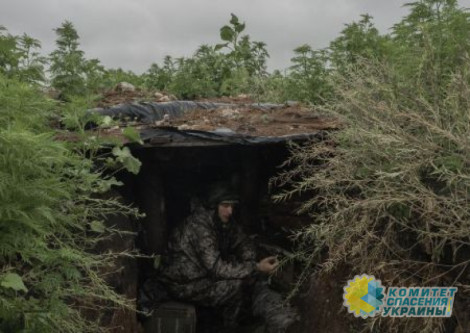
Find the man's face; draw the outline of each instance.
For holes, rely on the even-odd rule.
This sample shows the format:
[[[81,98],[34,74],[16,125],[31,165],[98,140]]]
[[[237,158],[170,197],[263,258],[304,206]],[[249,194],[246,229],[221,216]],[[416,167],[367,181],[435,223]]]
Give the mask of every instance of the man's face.
[[[223,223],[228,223],[233,212],[233,204],[231,203],[225,203],[223,202],[218,205],[218,215],[220,219]]]

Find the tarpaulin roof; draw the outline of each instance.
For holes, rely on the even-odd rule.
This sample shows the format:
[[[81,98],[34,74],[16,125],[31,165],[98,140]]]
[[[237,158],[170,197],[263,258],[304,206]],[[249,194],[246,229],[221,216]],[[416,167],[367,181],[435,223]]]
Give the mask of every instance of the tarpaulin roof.
[[[141,138],[148,146],[194,146],[240,144],[245,145],[277,143],[289,141],[303,141],[324,136],[326,129],[332,129],[331,125],[304,133],[288,133],[281,135],[270,135],[256,136],[238,132],[226,127],[218,127],[211,130],[184,129],[163,124],[155,125],[166,117],[174,121],[180,119],[197,110],[203,115],[207,112],[220,109],[232,109],[243,108],[251,110],[260,110],[264,112],[270,112],[289,107],[289,105],[260,103],[252,104],[241,104],[183,101],[175,101],[160,103],[144,102],[120,105],[105,109],[94,109],[89,111],[98,113],[102,115],[111,117],[137,129]],[[120,135],[119,130],[110,131],[110,134]]]

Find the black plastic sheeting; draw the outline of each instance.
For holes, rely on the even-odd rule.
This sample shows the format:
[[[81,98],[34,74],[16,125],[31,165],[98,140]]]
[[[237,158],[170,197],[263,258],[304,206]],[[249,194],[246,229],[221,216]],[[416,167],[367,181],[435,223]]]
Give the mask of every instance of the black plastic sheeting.
[[[298,134],[279,136],[251,136],[237,133],[227,128],[219,128],[214,131],[180,130],[176,128],[166,127],[148,128],[139,129],[141,139],[147,144],[154,146],[190,146],[192,145],[197,146],[203,143],[254,145],[259,144],[271,144],[280,143],[288,141],[304,141],[312,139],[322,140],[325,136],[327,131],[319,131],[311,133]],[[227,108],[248,107],[253,109],[269,110],[283,108],[287,105],[275,104],[241,104],[219,103],[184,101],[175,101],[171,102],[157,103],[146,102],[127,104],[123,104],[107,109],[98,109],[88,110],[91,112],[96,112],[102,115],[125,121],[137,121],[141,123],[153,124],[156,121],[163,119],[164,115],[168,114],[171,120],[180,117],[185,113],[195,109],[212,110],[222,108]]]
[[[281,143],[289,141],[303,141],[315,139],[318,140],[324,140],[327,134],[327,131],[319,131],[312,133],[297,134],[280,136],[249,136],[233,132],[205,131],[188,130],[182,131],[175,129],[148,129],[140,130],[140,135],[142,140],[156,146],[159,145],[171,145],[175,146],[180,145],[192,145],[189,143],[194,143],[194,146],[198,145],[202,141],[214,142],[222,144],[252,145],[263,144],[270,144]],[[156,138],[158,143],[154,143]]]

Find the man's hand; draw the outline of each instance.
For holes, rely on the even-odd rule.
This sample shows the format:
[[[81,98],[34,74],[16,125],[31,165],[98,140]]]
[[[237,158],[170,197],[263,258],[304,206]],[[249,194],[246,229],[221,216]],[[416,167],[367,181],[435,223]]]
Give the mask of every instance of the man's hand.
[[[267,257],[261,260],[257,263],[257,268],[260,272],[267,273],[271,273],[276,269],[279,264],[279,262],[276,256],[269,256],[271,257]]]

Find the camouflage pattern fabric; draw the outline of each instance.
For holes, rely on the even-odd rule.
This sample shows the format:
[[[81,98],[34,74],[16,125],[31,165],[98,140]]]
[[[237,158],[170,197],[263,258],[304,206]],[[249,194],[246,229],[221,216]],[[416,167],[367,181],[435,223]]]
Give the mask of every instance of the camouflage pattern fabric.
[[[252,311],[253,315],[264,319],[265,325],[265,332],[272,333],[284,333],[288,328],[292,328],[292,324],[298,322],[299,317],[296,311],[285,303],[281,295],[270,288],[267,279],[259,279],[254,286],[252,297]]]
[[[175,284],[186,284],[201,279],[209,278],[215,281],[235,279],[242,279],[252,276],[255,271],[256,263],[255,251],[252,244],[236,223],[229,221],[226,228],[222,227],[222,222],[217,219],[213,210],[207,210],[200,206],[186,220],[184,224],[173,233],[169,243],[170,263],[163,273]]]
[[[266,277],[256,272],[256,252],[253,244],[234,221],[224,224],[217,217],[214,210],[207,210],[202,207],[197,207],[191,216],[186,219],[185,223],[174,232],[170,239],[169,246],[170,261],[163,270],[161,277],[173,298],[216,309],[221,313],[225,327],[236,326],[241,309],[246,309],[251,301],[253,315],[265,318],[267,332],[283,332],[295,319],[295,312],[288,307],[282,307],[283,301],[281,295],[270,289],[267,282]]]

